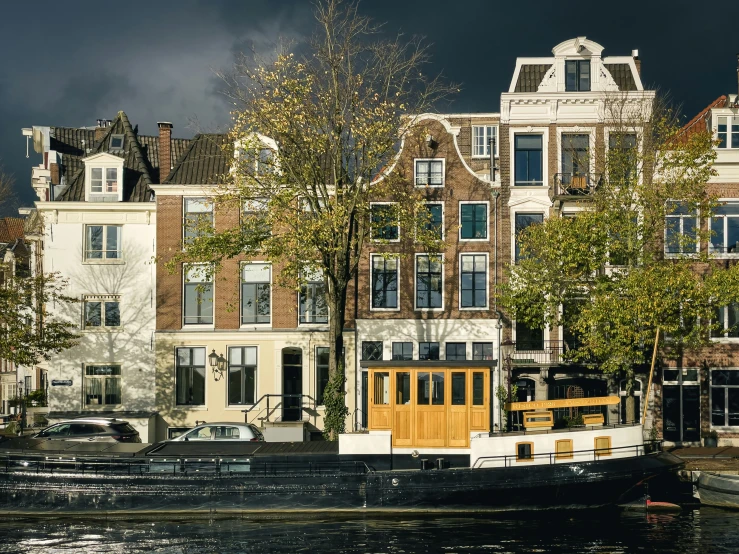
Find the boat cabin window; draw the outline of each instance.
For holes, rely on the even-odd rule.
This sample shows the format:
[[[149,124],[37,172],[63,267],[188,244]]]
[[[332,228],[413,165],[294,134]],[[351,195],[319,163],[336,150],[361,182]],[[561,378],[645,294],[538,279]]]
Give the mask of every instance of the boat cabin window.
[[[409,372],[396,372],[396,387],[397,399],[396,404],[410,404],[410,389],[411,385],[410,374]]]
[[[450,374],[452,375],[452,405],[464,406],[466,403],[466,373],[455,373]]]
[[[379,405],[386,405],[390,404],[390,376],[388,372],[376,372],[374,375],[374,404]]]
[[[611,437],[596,437],[594,440],[595,444],[596,454],[598,456],[607,456],[611,455]]]
[[[564,439],[562,440],[557,440],[555,443],[555,459],[569,459],[573,458],[573,441],[570,439]]]
[[[484,390],[485,374],[482,372],[473,372],[472,401],[472,405],[479,406],[484,404]]]
[[[516,443],[516,461],[533,461],[534,446],[532,442],[522,442],[520,443]]]

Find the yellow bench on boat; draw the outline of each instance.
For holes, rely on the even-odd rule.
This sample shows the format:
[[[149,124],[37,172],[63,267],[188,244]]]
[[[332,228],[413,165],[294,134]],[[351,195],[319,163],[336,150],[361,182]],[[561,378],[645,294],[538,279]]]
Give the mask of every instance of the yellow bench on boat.
[[[602,413],[600,414],[582,414],[583,425],[604,425],[604,417]]]
[[[525,429],[542,428],[551,428],[554,424],[553,411],[532,411],[523,413],[523,424]]]

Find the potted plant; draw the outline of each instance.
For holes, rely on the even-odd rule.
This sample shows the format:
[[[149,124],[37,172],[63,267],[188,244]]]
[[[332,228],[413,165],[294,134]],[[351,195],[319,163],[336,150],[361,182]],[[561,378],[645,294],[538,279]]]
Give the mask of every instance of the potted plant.
[[[717,447],[718,443],[718,434],[715,430],[711,430],[703,433],[702,436],[704,443],[704,447]]]

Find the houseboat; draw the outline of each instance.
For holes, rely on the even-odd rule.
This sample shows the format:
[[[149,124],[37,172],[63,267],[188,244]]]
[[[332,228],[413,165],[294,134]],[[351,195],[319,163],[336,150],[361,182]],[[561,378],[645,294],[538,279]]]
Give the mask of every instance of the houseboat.
[[[215,516],[257,517],[324,512],[359,513],[398,511],[411,512],[485,512],[569,508],[595,508],[614,504],[645,480],[679,469],[683,462],[643,440],[642,425],[608,425],[597,414],[581,427],[555,430],[551,409],[615,403],[619,398],[585,398],[512,404],[507,408],[523,411],[523,429],[507,433],[491,430],[491,362],[367,362],[369,383],[368,432],[341,434],[337,442],[275,443],[241,442],[168,442],[151,445],[103,445],[96,443],[65,443],[23,439],[0,444],[0,513],[16,516],[47,515],[51,512],[104,516],[157,513]]]

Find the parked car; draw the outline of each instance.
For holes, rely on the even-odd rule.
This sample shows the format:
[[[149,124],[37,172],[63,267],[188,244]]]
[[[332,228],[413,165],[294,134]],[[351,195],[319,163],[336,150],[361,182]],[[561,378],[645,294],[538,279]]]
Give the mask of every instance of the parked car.
[[[206,423],[199,425],[194,428],[171,440],[172,441],[204,441],[208,440],[227,441],[264,441],[263,435],[259,428],[253,424],[224,422],[219,422],[215,423]]]
[[[31,437],[35,438],[53,440],[104,442],[142,443],[139,433],[126,421],[114,418],[80,418],[65,421],[52,425]]]

